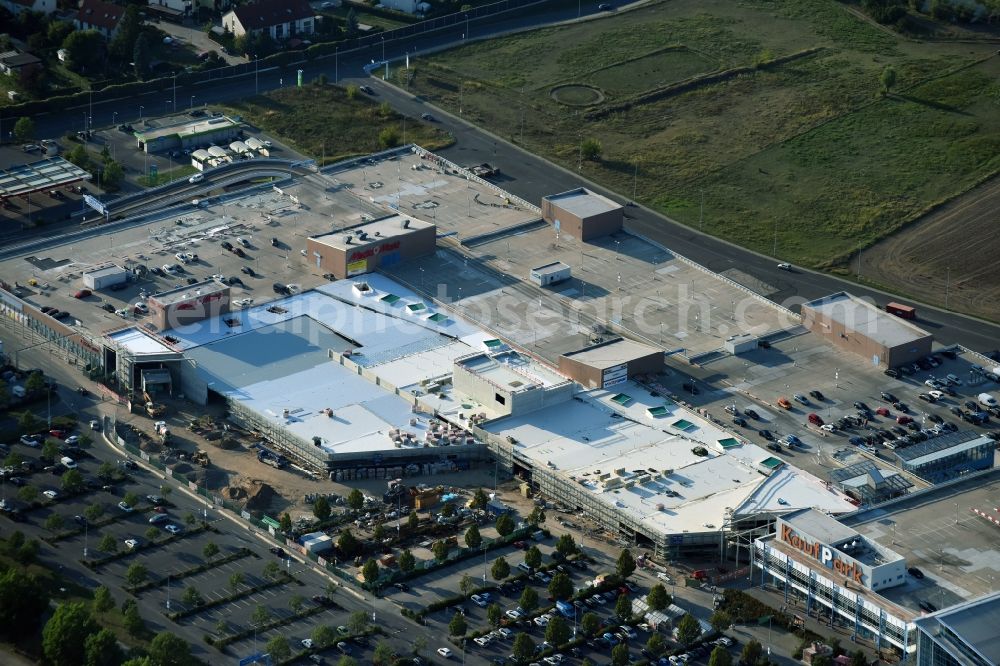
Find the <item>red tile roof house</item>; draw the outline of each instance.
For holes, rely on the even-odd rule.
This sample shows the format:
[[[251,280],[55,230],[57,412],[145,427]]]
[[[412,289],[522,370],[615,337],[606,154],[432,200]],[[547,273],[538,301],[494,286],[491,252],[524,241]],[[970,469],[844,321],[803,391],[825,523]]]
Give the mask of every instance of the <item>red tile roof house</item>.
[[[315,27],[315,12],[306,0],[258,0],[258,2],[238,7],[225,14],[222,19],[223,27],[236,37],[251,33],[267,33],[273,40],[282,41],[297,36],[313,34]]]
[[[117,34],[120,22],[124,14],[125,7],[97,0],[82,0],[77,15],[74,20],[74,26],[79,30],[88,30],[92,29],[98,31],[108,39],[114,38]]]

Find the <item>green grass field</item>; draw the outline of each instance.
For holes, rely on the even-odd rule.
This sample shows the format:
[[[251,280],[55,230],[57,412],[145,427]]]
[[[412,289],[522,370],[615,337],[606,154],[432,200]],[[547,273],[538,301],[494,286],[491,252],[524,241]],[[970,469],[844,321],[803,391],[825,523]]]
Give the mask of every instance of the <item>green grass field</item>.
[[[695,227],[704,196],[704,230],[770,254],[777,228],[779,257],[810,266],[828,266],[900,226],[934,202],[962,192],[979,179],[1000,169],[1000,93],[996,83],[1000,69],[991,44],[911,43],[856,18],[834,0],[667,0],[588,22],[530,32],[447,51],[412,63],[410,90],[540,154],[577,170],[580,140],[595,137],[604,146],[601,161],[582,163],[583,176],[630,195],[637,163],[639,200]],[[663,94],[669,85],[734,68],[744,68],[740,74]],[[898,72],[894,94],[882,99],[879,76],[888,64]],[[584,88],[571,88],[564,104],[552,88],[576,84],[598,89],[604,97],[594,104]],[[783,64],[759,66],[769,60],[799,55]]]
[[[393,111],[376,104],[366,96],[358,93],[352,100],[344,89],[332,86],[307,85],[300,88],[284,88],[267,94],[247,98],[226,108],[230,113],[244,116],[244,121],[265,131],[304,154],[319,160],[324,156],[327,163],[352,156],[374,152],[386,148],[385,133],[393,133],[398,144],[414,142],[431,149],[438,149],[451,144],[453,140],[449,134],[414,119],[405,119]]]

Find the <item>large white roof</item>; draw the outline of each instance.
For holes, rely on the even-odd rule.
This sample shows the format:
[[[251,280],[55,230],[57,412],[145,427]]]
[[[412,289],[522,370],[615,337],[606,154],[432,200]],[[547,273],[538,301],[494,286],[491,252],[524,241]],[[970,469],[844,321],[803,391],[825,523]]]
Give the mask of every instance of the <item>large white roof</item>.
[[[630,381],[611,390],[596,390],[576,395],[577,399],[519,417],[509,417],[486,424],[485,429],[500,436],[515,438],[517,452],[565,477],[650,526],[669,533],[713,531],[721,526],[727,508],[736,514],[785,511],[799,507],[814,507],[835,513],[851,511],[854,507],[842,493],[829,491],[824,482],[787,464],[767,478],[756,470],[757,462],[771,454],[746,441],[721,453],[714,445],[720,440],[734,438],[732,434],[673,403],[651,395],[648,390]],[[697,446],[708,450],[704,457],[692,452]],[[607,474],[618,478],[609,483],[599,478]],[[648,409],[665,408],[656,416],[650,415]]]
[[[140,328],[133,327],[118,331],[109,335],[109,338],[133,354],[137,355],[173,353],[175,351],[159,340]]]

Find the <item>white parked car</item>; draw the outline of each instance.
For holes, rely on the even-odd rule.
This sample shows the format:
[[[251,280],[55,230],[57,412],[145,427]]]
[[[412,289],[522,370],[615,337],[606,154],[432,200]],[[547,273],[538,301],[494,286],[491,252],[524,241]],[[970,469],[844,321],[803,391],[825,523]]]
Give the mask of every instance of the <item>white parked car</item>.
[[[43,495],[44,495],[50,499],[54,500],[58,498],[58,494],[57,491],[53,490],[47,490],[43,491]]]
[[[484,647],[488,646],[490,641],[488,636],[482,636],[474,639],[474,641],[478,646]]]
[[[128,504],[124,501],[118,503],[118,508],[125,512],[130,512],[134,511],[133,507]]]
[[[200,173],[192,175],[189,179],[189,183],[193,183],[192,184],[200,182],[204,179],[204,174]]]
[[[181,532],[182,528],[175,524],[167,524],[164,529],[172,534],[177,534]]]
[[[521,618],[523,613],[516,609],[506,610],[505,615],[512,620],[517,620]]]
[[[308,638],[306,638],[301,640],[301,643],[303,647],[307,649],[311,649],[313,647],[313,643],[312,639]]]
[[[128,539],[124,542],[126,547],[131,550],[137,547],[140,543],[138,539]]]
[[[449,648],[445,647],[437,648],[437,653],[441,656],[447,659],[451,656],[452,652]]]

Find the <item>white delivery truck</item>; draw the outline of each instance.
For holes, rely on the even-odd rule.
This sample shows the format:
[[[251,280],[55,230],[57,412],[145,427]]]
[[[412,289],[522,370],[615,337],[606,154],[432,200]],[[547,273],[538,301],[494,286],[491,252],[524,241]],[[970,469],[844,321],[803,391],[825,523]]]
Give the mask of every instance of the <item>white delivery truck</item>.
[[[978,396],[978,400],[979,404],[985,407],[997,407],[998,403],[997,399],[988,393],[980,393]]]

